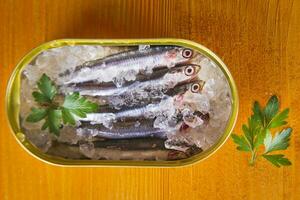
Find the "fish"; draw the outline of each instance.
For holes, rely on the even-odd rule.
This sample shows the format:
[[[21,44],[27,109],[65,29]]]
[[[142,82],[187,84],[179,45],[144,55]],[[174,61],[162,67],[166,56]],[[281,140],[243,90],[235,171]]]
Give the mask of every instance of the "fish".
[[[86,81],[88,82],[73,83],[65,84],[61,87],[64,88],[68,88],[73,89],[71,88],[85,89],[97,88],[98,89],[115,88],[116,86],[114,82],[113,81],[107,82],[102,82],[100,83],[96,81]],[[137,74],[135,78],[135,80],[128,81],[121,86],[126,86],[130,85],[136,81],[143,81],[160,78],[164,76],[169,70],[169,68],[165,66],[161,67],[159,67],[152,70],[152,73],[144,73],[142,72]],[[183,66],[181,65],[183,64],[179,64],[174,67],[174,68]]]
[[[60,77],[65,79],[64,84],[87,82],[89,81],[106,82],[113,80],[117,86],[121,86],[125,80],[131,80],[136,78],[134,76],[140,72],[148,73],[157,68],[164,66],[171,68],[178,64],[186,62],[190,60],[195,54],[193,50],[186,48],[174,46],[158,46],[152,47],[142,50],[132,50],[116,54],[100,59],[94,61],[90,61],[83,64],[75,68],[74,72],[70,73],[66,72],[62,73]]]
[[[90,159],[109,160],[133,160],[148,161],[175,160],[179,160],[184,159],[188,157],[186,153],[184,152],[173,150],[163,149],[165,150],[121,150],[117,149],[99,148],[95,148],[95,151],[84,153],[86,154],[85,156],[92,158]]]
[[[99,124],[82,123],[76,130],[77,134],[82,135],[89,135],[106,138],[111,139],[126,139],[135,138],[156,137],[164,139],[165,139],[167,131],[166,130],[162,130],[158,128],[155,128],[151,125],[153,124],[153,120],[142,120],[144,121],[140,122],[139,126],[135,126],[136,122],[128,122],[120,123],[113,126],[115,127],[111,129]]]
[[[131,150],[140,150],[153,149],[165,149],[164,142],[164,140],[159,138],[134,138],[130,139],[117,140],[109,139],[105,139],[101,141],[100,140],[96,141],[93,142],[95,148],[107,148],[112,149]]]
[[[194,78],[188,82],[186,81],[179,83],[176,84],[175,87],[169,87],[162,90],[161,91],[159,86],[157,86],[157,88],[145,88],[145,90],[131,90],[122,94],[110,96],[109,97],[99,98],[108,104],[112,107],[117,108],[115,109],[120,109],[125,105],[128,107],[134,107],[138,105],[146,105],[152,103],[156,103],[160,101],[163,97],[170,96],[172,97],[176,95],[184,93],[189,90],[192,92],[196,93],[199,91],[201,91],[205,82],[198,79],[199,78]]]
[[[164,112],[169,112],[171,108],[177,102],[173,102],[179,97],[175,96],[164,96],[159,103],[152,103],[148,105],[139,107],[129,108],[131,107],[124,108],[116,112],[109,112],[105,113],[103,109],[101,113],[93,113],[87,114],[86,118],[81,118],[80,121],[85,121],[90,122],[94,124],[103,124],[107,126],[107,127],[111,127],[113,122],[122,121],[130,119],[136,119],[141,118],[152,119],[158,116]],[[181,90],[179,89],[180,94],[178,95],[183,95],[185,92],[190,91],[194,93],[200,92],[204,82],[199,80],[192,81],[193,82],[180,86]],[[111,108],[107,110],[112,110]]]
[[[200,65],[189,64],[185,65],[175,68],[174,68],[169,71],[163,76],[157,79],[154,79],[141,82],[137,81],[130,85],[123,87],[117,87],[113,86],[109,87],[100,87],[96,84],[92,85],[78,86],[71,86],[68,90],[74,91],[79,93],[84,96],[91,96],[106,97],[113,96],[110,98],[114,98],[117,96],[137,96],[133,93],[141,94],[144,91],[144,98],[148,98],[148,94],[154,94],[161,95],[169,89],[172,88],[178,84],[188,81],[194,78],[198,74],[200,70]]]
[[[192,79],[191,81],[186,84],[179,84],[171,90],[167,91],[165,94],[169,96],[173,96],[178,94],[182,94],[186,92],[187,91],[189,91],[193,93],[200,93],[202,90],[205,84],[205,81],[201,80],[200,81],[197,77],[196,79]]]
[[[173,105],[173,98],[171,97],[167,97],[163,99],[158,103],[152,103],[148,105],[140,107],[138,107],[122,110],[118,112],[112,113],[91,113],[87,114],[85,118],[81,118],[80,121],[82,122],[86,121],[91,123],[94,124],[103,124],[107,127],[111,127],[111,126],[113,122],[122,121],[126,119],[132,119],[143,118],[152,119],[156,116],[165,111],[167,112],[170,108],[171,105]]]
[[[147,148],[143,149],[142,146],[149,147],[152,145],[157,145],[151,141],[157,138],[141,138],[139,139],[115,140],[116,148],[111,148],[103,143],[103,147],[97,143],[86,144],[86,143],[79,145],[72,145],[61,143],[55,143],[55,145],[51,146],[47,152],[49,155],[61,157],[68,159],[86,160],[86,159],[109,160],[145,160],[149,161],[160,160],[177,160],[184,159],[201,152],[203,150],[196,146],[192,146],[184,152],[172,149],[160,148]],[[122,143],[124,141],[131,141],[133,142],[128,144],[129,149],[124,149]],[[84,149],[91,147],[90,151]],[[144,141],[137,142],[140,140],[141,139]],[[150,140],[149,144],[146,142]],[[162,146],[163,144],[158,143]]]

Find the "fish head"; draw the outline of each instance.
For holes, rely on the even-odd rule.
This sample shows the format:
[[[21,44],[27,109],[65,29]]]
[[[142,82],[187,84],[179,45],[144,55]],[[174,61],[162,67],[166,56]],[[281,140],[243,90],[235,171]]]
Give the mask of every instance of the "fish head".
[[[185,75],[191,77],[195,77],[199,72],[201,68],[200,65],[192,64],[188,64],[183,66],[184,68],[183,67],[184,73]]]
[[[204,86],[205,82],[201,80],[195,79],[197,80],[192,80],[192,81],[186,84],[181,85],[179,86],[179,90],[180,90],[184,93],[188,92],[191,93],[200,93],[202,90]]]
[[[194,78],[199,72],[201,68],[200,65],[192,64],[183,64],[185,65],[180,65],[175,67],[170,70],[170,73],[176,73],[180,74],[189,79]]]
[[[173,88],[173,93],[175,93],[177,97],[183,96],[187,93],[191,93],[189,94],[196,93],[200,93],[205,83],[204,81],[196,79],[189,82],[183,82],[179,84]]]
[[[204,86],[205,82],[201,80],[198,80],[194,81],[189,84],[189,91],[193,93],[200,93],[202,90]]]
[[[186,62],[193,58],[195,55],[195,54],[194,50],[187,48],[177,47],[179,48],[174,48],[166,52],[165,57],[166,58],[168,62],[173,63],[181,63]]]

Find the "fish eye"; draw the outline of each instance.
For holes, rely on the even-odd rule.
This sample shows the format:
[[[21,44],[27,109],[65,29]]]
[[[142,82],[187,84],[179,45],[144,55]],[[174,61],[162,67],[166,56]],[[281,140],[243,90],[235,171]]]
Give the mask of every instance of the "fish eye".
[[[190,49],[183,49],[182,54],[183,57],[186,58],[191,58],[193,54],[193,51]]]
[[[187,66],[185,69],[185,74],[188,76],[190,76],[194,74],[195,70],[196,69],[192,66]]]
[[[191,90],[194,94],[195,93],[199,92],[200,88],[201,88],[199,84],[197,83],[196,83],[191,86]]]
[[[188,115],[183,117],[185,121],[187,121],[192,122],[194,118],[194,116],[192,115]]]

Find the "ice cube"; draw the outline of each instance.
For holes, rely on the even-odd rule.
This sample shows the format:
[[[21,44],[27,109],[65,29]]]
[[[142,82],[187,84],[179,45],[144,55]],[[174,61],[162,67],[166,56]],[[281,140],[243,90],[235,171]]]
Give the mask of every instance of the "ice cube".
[[[86,143],[80,144],[79,149],[81,153],[85,156],[89,158],[94,158],[95,154],[95,148],[93,143],[90,142]]]
[[[77,144],[82,138],[81,136],[76,134],[76,131],[74,127],[64,126],[62,130],[61,129],[60,134],[58,138],[57,137],[58,142],[73,144]]]

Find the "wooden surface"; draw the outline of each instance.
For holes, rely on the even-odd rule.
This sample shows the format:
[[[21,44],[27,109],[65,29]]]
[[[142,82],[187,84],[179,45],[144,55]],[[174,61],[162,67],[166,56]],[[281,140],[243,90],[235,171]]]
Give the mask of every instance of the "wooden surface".
[[[256,199],[300,199],[300,103],[300,0],[230,0],[202,0],[198,1],[170,0],[163,1],[113,0],[102,1],[98,0],[70,0],[26,1],[0,0],[0,94],[1,98],[0,135],[0,199],[103,199],[139,199]],[[4,105],[5,87],[10,75],[18,61],[30,50],[44,42],[60,38],[150,38],[169,37],[191,39],[204,45],[218,54],[229,67],[239,89],[240,105],[239,117],[234,131],[240,132],[242,124],[250,113],[253,100],[265,101],[271,94],[278,94],[285,107],[291,107],[290,124],[295,129],[287,155],[294,164],[290,167],[278,169],[261,160],[254,168],[248,167],[246,154],[236,151],[232,141],[228,140],[224,146],[207,160],[192,166],[171,169],[155,168],[71,168],[55,167],[44,163],[32,157],[19,146],[11,134],[5,114]]]

